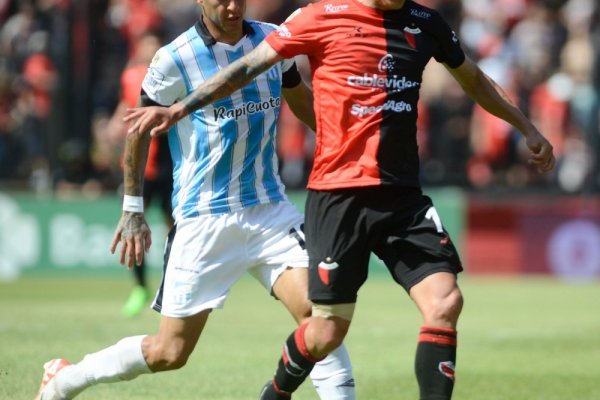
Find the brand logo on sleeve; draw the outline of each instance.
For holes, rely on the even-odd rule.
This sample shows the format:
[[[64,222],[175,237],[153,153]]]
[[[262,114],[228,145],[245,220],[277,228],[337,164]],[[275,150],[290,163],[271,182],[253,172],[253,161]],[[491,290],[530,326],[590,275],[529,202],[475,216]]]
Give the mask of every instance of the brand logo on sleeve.
[[[349,8],[350,7],[346,4],[338,5],[337,5],[328,4],[324,5],[325,12],[330,13],[337,13],[345,10]]]
[[[291,33],[285,25],[286,24],[282,24],[277,30],[278,35],[281,37],[289,38],[293,35]]]
[[[413,8],[413,9],[410,10],[410,14],[413,16],[424,19],[430,19],[431,17],[431,13],[428,12],[423,10],[418,10]]]

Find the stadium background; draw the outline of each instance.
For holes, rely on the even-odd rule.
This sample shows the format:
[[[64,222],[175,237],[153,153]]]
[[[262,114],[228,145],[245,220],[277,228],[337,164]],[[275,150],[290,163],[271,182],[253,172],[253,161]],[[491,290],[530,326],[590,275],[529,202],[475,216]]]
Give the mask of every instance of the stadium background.
[[[460,248],[468,274],[507,274],[540,273],[594,280],[600,276],[599,169],[600,140],[598,110],[600,91],[600,10],[596,0],[421,0],[423,4],[439,10],[459,34],[466,52],[503,86],[554,145],[558,161],[555,173],[540,176],[526,166],[523,140],[511,127],[472,105],[446,71],[433,61],[426,71],[419,110],[419,141],[422,160],[422,181]],[[107,123],[119,100],[119,75],[132,56],[138,39],[147,31],[159,32],[166,42],[193,23],[199,14],[194,0],[2,0],[0,6],[0,276],[6,279],[37,272],[112,271],[115,261],[106,251],[119,211],[118,201],[121,179],[119,160],[123,141],[111,133]],[[298,205],[302,206],[302,191],[311,162],[313,138],[284,106],[278,134],[282,176]],[[279,0],[248,0],[248,17],[277,23],[305,1]],[[160,246],[154,246],[152,257],[155,269],[160,267]],[[156,239],[164,234],[160,224],[151,213]]]
[[[459,277],[467,301],[459,327],[461,344],[456,398],[463,400],[600,400],[597,367],[600,356],[600,295],[600,148],[598,115],[600,92],[600,12],[597,0],[420,0],[422,4],[438,9],[458,33],[467,52],[514,98],[555,146],[559,166],[552,174],[540,176],[526,167],[520,135],[472,105],[444,70],[434,63],[427,69],[419,112],[419,134],[423,182],[460,251],[467,271]],[[155,331],[158,315],[149,311],[130,321],[118,314],[132,279],[107,250],[120,212],[121,156],[122,142],[113,138],[106,126],[119,98],[119,75],[131,56],[137,39],[147,30],[159,30],[168,41],[198,18],[194,0],[0,0],[0,400],[31,399],[37,387],[43,362],[58,355],[73,360],[134,333]],[[228,400],[253,398],[272,367],[293,321],[249,278],[236,286],[224,311],[216,313],[188,367],[174,373],[147,377],[122,385],[101,385],[81,399],[198,398]],[[359,399],[417,398],[412,368],[418,313],[374,258],[372,278],[363,288],[348,344],[353,358]],[[303,207],[303,187],[311,162],[312,138],[284,107],[278,135],[283,177],[296,204]],[[248,0],[248,17],[279,22],[304,1],[282,0]],[[154,287],[160,276],[163,228],[157,209],[147,211],[155,241],[149,257]],[[309,384],[302,387],[298,399],[317,399]]]

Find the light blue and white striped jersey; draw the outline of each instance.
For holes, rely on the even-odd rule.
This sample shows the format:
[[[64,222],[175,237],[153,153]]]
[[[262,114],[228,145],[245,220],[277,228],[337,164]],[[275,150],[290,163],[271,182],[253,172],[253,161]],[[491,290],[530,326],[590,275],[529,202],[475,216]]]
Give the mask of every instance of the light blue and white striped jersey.
[[[169,130],[169,145],[173,160],[173,215],[176,221],[208,213],[216,214],[230,212],[259,204],[278,202],[285,199],[284,186],[279,177],[275,141],[277,123],[281,102],[282,73],[293,67],[293,60],[284,60],[256,78],[252,83],[228,97],[194,112],[181,120]],[[217,42],[211,37],[203,23],[199,22],[156,53],[143,83],[142,87],[147,96],[157,103],[167,106],[185,97],[203,82],[218,71],[251,51],[272,31],[276,29],[275,25],[254,21],[244,21],[244,36],[235,46]]]

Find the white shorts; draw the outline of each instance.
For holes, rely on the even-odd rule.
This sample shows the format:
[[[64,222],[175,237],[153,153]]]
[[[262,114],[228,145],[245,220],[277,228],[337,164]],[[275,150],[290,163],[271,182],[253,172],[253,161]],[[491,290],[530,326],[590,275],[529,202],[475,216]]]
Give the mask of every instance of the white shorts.
[[[303,216],[288,200],[279,203],[254,206],[237,212],[217,215],[205,215],[180,221],[169,235],[165,249],[165,269],[161,285],[151,306],[163,315],[180,318],[194,315],[206,309],[222,308],[231,288],[246,272],[250,272],[270,292],[277,278],[289,267],[308,268],[308,256],[304,247]]]

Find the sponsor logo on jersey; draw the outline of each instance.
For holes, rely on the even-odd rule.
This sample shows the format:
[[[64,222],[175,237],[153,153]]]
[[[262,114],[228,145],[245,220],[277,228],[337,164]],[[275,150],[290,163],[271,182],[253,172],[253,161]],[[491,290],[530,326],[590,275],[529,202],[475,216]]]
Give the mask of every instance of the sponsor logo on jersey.
[[[237,121],[240,117],[278,107],[281,105],[281,98],[270,97],[269,100],[261,102],[248,102],[239,107],[234,108],[230,108],[223,106],[218,107],[214,109],[214,117],[215,121],[222,119],[234,119]]]
[[[353,104],[351,108],[351,114],[361,117],[378,113],[382,111],[392,111],[398,113],[407,112],[411,112],[413,109],[412,105],[403,101],[388,100],[384,104],[377,106],[365,106],[358,104]]]
[[[349,8],[350,7],[346,4],[339,5],[325,4],[324,7],[325,12],[330,13],[335,13],[343,11]]]
[[[404,35],[407,42],[410,46],[411,48],[416,49],[416,42],[415,35],[421,34],[421,30],[417,27],[418,28],[413,28],[405,27],[404,30]]]
[[[453,362],[451,361],[445,361],[439,363],[438,368],[439,372],[440,372],[447,377],[453,381],[455,380],[455,367]]]
[[[328,257],[326,259],[318,264],[318,270],[319,276],[321,280],[325,285],[329,285],[330,281],[330,273],[339,267],[339,264],[331,259],[332,258]]]
[[[388,89],[392,92],[396,92],[415,87],[417,87],[421,84],[418,82],[407,80],[405,76],[399,77],[397,75],[387,76],[375,74],[371,75],[366,73],[362,76],[350,76],[346,79],[349,86],[368,87],[384,89]]]
[[[364,38],[368,36],[368,34],[362,31],[363,27],[358,26],[360,27],[355,27],[349,32],[345,34],[346,38],[350,38],[359,37]]]
[[[392,55],[388,53],[381,58],[378,64],[378,69],[380,72],[384,72],[391,71],[395,68],[396,62],[396,61]]]
[[[382,89],[386,89],[391,92],[398,92],[407,89],[420,86],[420,82],[407,80],[405,76],[400,77],[397,75],[382,75],[365,73],[363,76],[354,75],[347,77],[347,83],[349,86],[360,87],[368,87]],[[382,57],[378,63],[378,70],[383,73],[389,72],[395,70],[396,60],[392,55],[388,53]]]
[[[423,10],[418,10],[413,8],[413,9],[410,10],[410,14],[413,16],[424,19],[428,19],[431,18],[431,13],[428,12]]]

